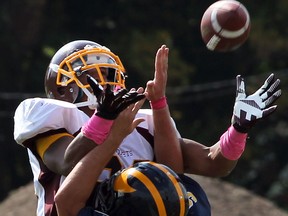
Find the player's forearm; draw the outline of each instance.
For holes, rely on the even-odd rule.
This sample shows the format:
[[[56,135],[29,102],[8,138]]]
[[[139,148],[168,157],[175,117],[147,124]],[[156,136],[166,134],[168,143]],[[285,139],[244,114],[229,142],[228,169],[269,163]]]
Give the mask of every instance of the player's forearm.
[[[65,176],[67,176],[74,166],[90,151],[97,146],[94,142],[86,137],[81,133],[80,132],[69,145],[67,148],[65,152],[64,159],[66,166],[67,167],[66,170]]]
[[[209,152],[208,156],[210,160],[212,160],[213,171],[211,171],[211,175],[213,176],[220,177],[224,177],[230,174],[231,172],[235,167],[238,161],[239,160],[233,159],[235,160],[228,159],[224,156],[223,155],[220,144],[221,141],[218,141],[217,143],[209,148]]]
[[[96,147],[92,150],[80,160],[66,178],[56,194],[55,199],[59,216],[77,215],[81,208],[83,208],[93,189],[102,171],[111,158],[123,139],[118,136],[113,136],[113,134],[107,138],[107,139],[103,144]]]
[[[212,177],[223,177],[228,175],[235,167],[237,163],[237,160],[230,160],[224,157],[221,152],[220,145],[220,141],[211,147],[208,147],[195,141],[188,139],[181,139],[180,141],[183,155],[184,169],[184,173],[194,174]]]
[[[169,109],[167,105],[165,108],[157,110],[153,110],[154,122],[154,140],[155,144],[154,145],[157,162],[162,163],[168,166],[174,170],[174,171],[179,173],[183,173],[183,161],[181,149],[179,141],[176,130],[171,119]]]
[[[70,136],[65,136],[61,137],[52,143],[49,148],[46,149],[43,155],[43,161],[48,168],[57,174],[67,176],[68,174],[80,159],[88,152],[96,146],[92,141],[85,137],[80,134],[74,138]]]

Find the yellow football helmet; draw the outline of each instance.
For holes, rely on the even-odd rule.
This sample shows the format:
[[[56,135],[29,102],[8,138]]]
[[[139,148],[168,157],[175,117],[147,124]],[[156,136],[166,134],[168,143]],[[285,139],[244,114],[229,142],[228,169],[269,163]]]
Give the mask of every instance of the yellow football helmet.
[[[100,85],[104,86],[109,83],[115,89],[125,88],[125,69],[119,57],[113,53],[107,48],[95,42],[86,40],[76,40],[65,45],[58,50],[53,57],[47,69],[45,79],[45,90],[48,98],[53,98],[74,103],[79,107],[84,106],[94,107],[96,103],[96,97],[94,96],[86,79],[86,74],[90,75],[96,79]],[[85,96],[87,101],[83,101]]]

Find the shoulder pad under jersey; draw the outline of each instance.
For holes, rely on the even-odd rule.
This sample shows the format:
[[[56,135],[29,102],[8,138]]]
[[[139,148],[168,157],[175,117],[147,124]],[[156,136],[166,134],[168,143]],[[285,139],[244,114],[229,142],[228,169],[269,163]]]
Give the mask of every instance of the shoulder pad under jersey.
[[[74,104],[58,100],[42,98],[33,98],[31,99],[27,99],[20,103],[15,112],[14,119],[14,138],[17,143],[22,144],[26,140],[31,138],[39,134],[52,130],[60,129],[62,128],[66,129],[69,133],[73,134],[78,131],[81,127],[89,118],[86,114],[78,109]]]

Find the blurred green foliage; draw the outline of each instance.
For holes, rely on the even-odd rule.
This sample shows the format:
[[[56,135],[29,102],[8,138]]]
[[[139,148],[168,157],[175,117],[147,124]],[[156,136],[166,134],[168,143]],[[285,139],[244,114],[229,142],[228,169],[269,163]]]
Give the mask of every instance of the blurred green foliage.
[[[206,8],[215,1],[185,0],[147,1],[135,0],[88,0],[84,1],[44,0],[2,0],[0,4],[0,42],[1,46],[0,101],[1,106],[0,115],[0,166],[2,173],[0,181],[0,199],[4,199],[9,191],[32,180],[32,176],[25,149],[17,145],[13,139],[13,114],[18,104],[26,97],[43,96],[44,92],[43,81],[46,68],[55,51],[67,42],[78,39],[90,39],[108,47],[120,57],[128,73],[127,87],[145,86],[148,80],[153,78],[155,53],[162,43],[170,47],[169,76],[167,94],[172,114],[182,135],[210,145],[214,144],[229,125],[235,97],[235,75],[242,74],[245,78],[248,92],[252,92],[262,85],[269,73],[274,72],[282,81],[283,96],[278,100],[278,111],[251,131],[246,150],[237,167],[225,180],[242,186],[273,201],[282,207],[288,209],[288,166],[286,153],[288,149],[287,97],[288,55],[287,27],[288,1],[284,0],[272,1],[273,0],[242,1],[250,13],[252,24],[251,31],[248,41],[236,51],[227,53],[219,53],[208,51],[202,41],[200,33],[200,20]]]

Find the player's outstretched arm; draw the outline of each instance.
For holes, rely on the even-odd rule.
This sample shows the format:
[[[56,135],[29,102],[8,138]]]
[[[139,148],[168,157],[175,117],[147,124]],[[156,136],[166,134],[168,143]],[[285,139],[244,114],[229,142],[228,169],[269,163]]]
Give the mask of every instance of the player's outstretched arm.
[[[271,74],[265,81],[263,85],[253,94],[246,96],[245,83],[243,78],[239,75],[236,78],[236,96],[232,119],[231,125],[226,132],[222,135],[217,143],[211,147],[207,147],[194,141],[186,139],[182,140],[182,150],[184,159],[185,171],[189,173],[201,174],[209,176],[224,176],[230,173],[234,167],[244,151],[246,143],[247,134],[256,123],[262,119],[264,119],[275,111],[278,106],[273,103],[281,96],[280,79],[275,79],[275,75]]]
[[[170,113],[165,94],[166,90],[166,86],[168,73],[168,59],[169,49],[166,45],[162,45],[158,50],[156,54],[155,61],[155,68],[154,79],[147,82],[146,90],[145,91],[146,97],[150,102],[151,107],[153,112],[154,128],[154,150],[157,162],[164,164],[168,166],[178,173],[183,173],[183,161],[181,149],[178,138],[178,133],[171,118]]]

